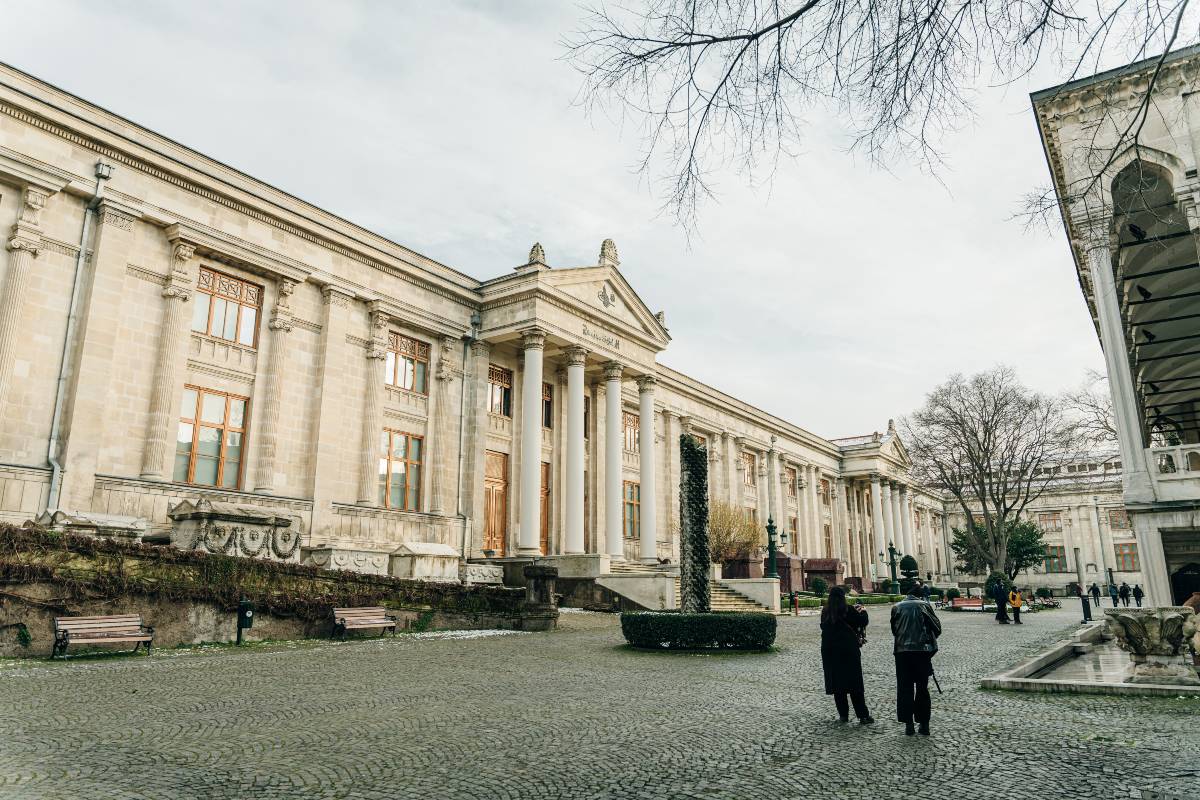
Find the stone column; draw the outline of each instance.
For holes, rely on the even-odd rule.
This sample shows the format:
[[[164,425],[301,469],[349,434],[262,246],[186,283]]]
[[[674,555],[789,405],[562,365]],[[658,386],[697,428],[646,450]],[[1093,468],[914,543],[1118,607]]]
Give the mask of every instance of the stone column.
[[[677,561],[677,554],[679,549],[677,515],[679,511],[680,437],[685,429],[678,413],[663,409],[664,435],[664,473],[666,484],[664,495],[666,499],[666,506],[663,510],[662,520],[666,527],[671,544],[672,559]],[[714,444],[710,439],[708,443],[708,456],[710,467],[710,478],[709,495],[711,504],[714,496],[712,491],[715,485],[712,480],[715,475]]]
[[[464,374],[458,365],[462,344],[460,340],[450,336],[442,336],[439,342],[437,366],[433,373],[433,389],[430,396],[428,429],[432,436],[432,441],[427,438],[425,445],[426,472],[428,476],[429,490],[428,508],[430,513],[441,515],[446,513],[447,487],[452,481],[457,469],[458,441],[451,423],[456,414],[453,409],[457,394],[453,389],[454,380],[463,378]]]
[[[656,446],[654,399],[655,375],[645,375],[638,378],[639,397],[640,497],[640,560],[645,564],[657,564],[657,499],[655,450]]]
[[[604,367],[606,404],[605,457],[605,545],[611,560],[622,561],[624,557],[622,505],[623,476],[623,432],[621,382],[623,365],[618,362],[607,362]]]
[[[340,502],[357,493],[357,473],[347,474],[342,458],[346,442],[353,442],[355,432],[347,423],[345,409],[353,402],[360,400],[360,386],[351,368],[354,358],[362,358],[362,351],[355,347],[353,352],[347,339],[350,334],[351,305],[355,297],[350,290],[330,284],[322,288],[322,326],[317,365],[318,382],[316,388],[315,427],[311,444],[312,452],[309,490],[313,499],[311,531],[303,544],[308,545],[314,536],[334,538],[340,536],[338,525],[341,520],[333,515],[333,502]]]
[[[277,282],[276,299],[268,325],[270,333],[269,351],[265,374],[264,388],[260,400],[260,429],[258,433],[258,458],[254,484],[254,492],[269,494],[275,491],[281,396],[288,335],[293,329],[293,321],[290,306],[290,298],[296,285],[294,281],[283,277]]]
[[[521,446],[518,556],[541,555],[540,534],[541,485],[540,481],[542,432],[541,415],[545,331],[534,328],[522,332],[522,345],[524,357],[524,367],[522,379],[522,408],[520,442]]]
[[[726,465],[724,473],[725,492],[724,501],[729,505],[736,508],[740,506],[740,456],[734,436],[726,430],[720,434]]]
[[[840,556],[846,563],[847,575],[851,574],[853,559],[852,555],[853,549],[850,515],[847,507],[848,497],[848,488],[843,478],[839,476],[835,480],[833,491],[834,495],[834,502],[835,538],[841,551]]]
[[[567,404],[566,459],[566,522],[565,553],[570,554],[580,554],[584,552],[584,374],[587,351],[580,346],[567,349]]]
[[[810,548],[809,553],[818,557],[824,557],[823,540],[823,514],[820,496],[820,469],[814,465],[809,465],[808,469],[809,475],[809,503],[811,519],[810,528]]]
[[[189,322],[186,305],[191,296],[193,283],[190,273],[189,263],[194,255],[194,247],[178,240],[173,246],[171,272],[161,294],[166,302],[156,357],[147,428],[147,438],[143,455],[141,478],[163,480],[167,478],[178,420],[178,399],[181,395],[180,377],[184,364],[184,346],[188,333]]]
[[[886,554],[886,550],[891,538],[889,527],[884,509],[889,498],[890,490],[886,483],[882,483],[880,475],[871,474],[871,497],[873,517],[873,532],[875,539],[875,548]],[[876,553],[869,553],[873,558]]]
[[[1113,398],[1113,408],[1122,460],[1122,474],[1126,497],[1133,500],[1149,501],[1154,499],[1144,454],[1141,417],[1128,357],[1128,349],[1113,271],[1108,214],[1091,225],[1091,231],[1082,226],[1088,238],[1073,243],[1085,256],[1091,278],[1110,390]],[[1162,596],[1164,602],[1170,593],[1166,591]]]
[[[807,531],[810,523],[808,505],[808,489],[807,466],[803,464],[797,464],[797,529],[794,546],[794,552],[798,555],[806,557],[810,555],[807,544]]]
[[[32,186],[24,190],[18,220],[7,243],[9,253],[3,294],[0,298],[0,408],[7,399],[11,385],[17,342],[23,333],[21,326],[21,311],[28,299],[27,294],[30,275],[34,261],[39,255],[41,242],[40,215],[49,194]]]
[[[907,485],[901,485],[899,489],[898,506],[901,517],[901,528],[906,554],[911,555],[916,559],[916,546],[912,529],[912,509]]]
[[[900,484],[893,482],[891,485],[891,508],[890,512],[891,516],[892,532],[896,546],[900,548],[905,555],[909,554],[907,545],[904,541],[904,535],[900,505]]]
[[[384,391],[388,317],[377,300],[368,304],[369,320],[368,343],[366,354],[364,393],[364,408],[360,442],[357,501],[359,505],[378,505],[378,475],[379,445],[382,429],[382,395]]]
[[[470,515],[471,532],[463,558],[469,557],[474,548],[482,545],[486,527],[485,498],[484,492],[485,484],[486,441],[488,426],[488,380],[491,345],[487,341],[477,340],[470,344],[470,363],[464,366],[464,380],[468,382],[468,417],[465,421],[463,478],[466,503],[465,513]]]
[[[882,518],[884,539],[882,543],[882,549],[886,552],[888,543],[897,545],[899,548],[900,543],[896,542],[895,535],[895,531],[893,527],[893,519],[891,499],[891,486],[889,481],[881,481],[882,501],[882,506],[881,510]]]
[[[779,497],[778,470],[777,466],[779,455],[774,446],[774,437],[772,437],[772,443],[766,454],[765,460],[767,489],[767,500],[768,516],[778,526],[787,524],[780,518],[778,501]],[[767,520],[763,520],[764,526]]]

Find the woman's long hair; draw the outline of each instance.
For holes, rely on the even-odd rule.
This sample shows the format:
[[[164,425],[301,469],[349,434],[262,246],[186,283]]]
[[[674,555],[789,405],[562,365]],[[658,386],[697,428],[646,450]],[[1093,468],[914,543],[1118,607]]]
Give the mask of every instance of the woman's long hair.
[[[841,623],[845,621],[848,608],[845,588],[841,586],[835,586],[830,589],[827,602],[822,611],[821,622]]]

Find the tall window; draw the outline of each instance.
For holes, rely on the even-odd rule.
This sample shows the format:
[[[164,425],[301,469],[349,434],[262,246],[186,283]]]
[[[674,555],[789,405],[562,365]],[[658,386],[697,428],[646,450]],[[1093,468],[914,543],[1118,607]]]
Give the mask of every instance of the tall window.
[[[512,371],[494,364],[489,364],[489,412],[512,418],[512,393],[513,375]]]
[[[235,489],[241,487],[241,471],[245,441],[248,399],[187,385],[183,392],[173,477],[178,482]]]
[[[389,385],[427,395],[428,390],[427,381],[430,356],[430,344],[396,333],[389,333],[385,369],[385,382]]]
[[[822,505],[829,506],[831,502],[831,486],[828,480],[823,479],[820,482],[819,491],[821,498]]]
[[[262,301],[262,290],[260,286],[207,269],[201,268],[193,308],[192,330],[204,334],[251,347],[256,346],[257,323]]]
[[[623,412],[624,451],[629,452],[640,452],[639,434],[640,426],[640,420],[638,415],[628,412]]]
[[[757,482],[757,459],[754,453],[743,452],[741,456],[743,467],[744,485],[754,487]]]
[[[787,492],[788,496],[794,498],[797,496],[797,469],[789,467],[785,471]]]
[[[417,512],[420,508],[420,496],[423,441],[422,437],[386,429],[381,434],[378,478],[379,482],[379,503],[387,508]]]
[[[623,487],[624,509],[624,538],[635,538],[639,535],[640,525],[640,483],[625,480]]]
[[[794,549],[798,548],[799,544],[798,539],[798,518],[794,516],[789,518],[789,531],[793,548]]]
[[[542,427],[548,429],[553,428],[553,387],[548,383],[542,383]]]
[[[1127,530],[1131,527],[1127,511],[1123,508],[1112,508],[1107,511],[1110,528],[1114,530]]]
[[[1066,550],[1064,546],[1045,546],[1045,553],[1044,564],[1046,573],[1064,573],[1069,571],[1066,554]]]
[[[1119,543],[1114,545],[1116,560],[1116,567],[1117,571],[1130,572],[1140,570],[1138,559],[1137,547],[1136,543]]]
[[[823,529],[824,546],[825,558],[833,558],[833,539],[831,526],[828,524],[824,524]]]
[[[1038,513],[1038,524],[1045,532],[1062,532],[1062,527],[1061,512],[1051,512],[1047,513]]]
[[[585,439],[589,439],[590,415],[590,396],[585,394],[583,406],[583,434]]]

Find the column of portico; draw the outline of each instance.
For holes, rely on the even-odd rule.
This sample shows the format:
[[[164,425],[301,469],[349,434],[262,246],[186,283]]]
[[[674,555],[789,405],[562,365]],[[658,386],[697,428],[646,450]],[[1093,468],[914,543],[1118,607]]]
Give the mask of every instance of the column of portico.
[[[276,300],[267,326],[270,332],[269,351],[265,374],[265,385],[261,397],[256,397],[260,404],[260,423],[257,467],[255,473],[254,492],[269,493],[275,492],[281,396],[288,335],[293,329],[293,321],[290,306],[290,298],[296,285],[295,281],[284,278],[279,280],[276,289]]]
[[[823,521],[823,514],[820,496],[820,469],[815,465],[808,465],[809,478],[808,483],[810,518],[810,535],[808,556],[824,557]]]
[[[622,480],[623,466],[622,462],[623,434],[621,384],[623,365],[618,362],[608,362],[604,367],[606,404],[605,458],[605,543],[610,559],[617,561],[624,560],[622,521]]]
[[[657,564],[657,481],[655,452],[656,448],[654,397],[655,375],[645,375],[638,378],[639,402],[640,507],[639,513],[640,559],[644,564]]]
[[[40,216],[49,193],[33,187],[24,189],[18,218],[6,246],[9,254],[3,293],[0,297],[0,406],[7,399],[11,385],[17,342],[21,334],[21,311],[28,299],[26,295],[33,264],[40,252],[41,243]]]
[[[382,395],[384,391],[388,317],[377,300],[368,304],[368,344],[365,354],[364,412],[360,443],[357,503],[361,505],[374,505],[379,503],[378,477],[379,445],[382,429]]]
[[[901,543],[896,541],[896,535],[893,526],[893,520],[891,498],[891,485],[889,481],[881,481],[882,503],[881,509],[884,539],[882,549],[886,552],[888,544],[894,544],[899,548]]]
[[[835,479],[833,504],[835,525],[835,540],[838,544],[840,551],[839,557],[846,561],[846,575],[851,574],[853,545],[852,528],[849,511],[846,505],[848,498],[848,488],[845,480],[840,476]]]
[[[168,279],[160,294],[166,302],[156,357],[147,428],[147,438],[143,455],[141,477],[149,479],[162,480],[167,478],[169,459],[174,443],[179,401],[182,391],[181,375],[184,364],[184,348],[189,322],[186,306],[191,297],[194,282],[190,265],[194,255],[194,247],[178,240],[172,248],[172,265]]]
[[[806,543],[806,533],[808,525],[808,510],[807,489],[808,483],[806,471],[806,465],[800,463],[796,464],[797,475],[797,528],[792,551],[798,555],[809,556]]]
[[[766,464],[767,498],[768,518],[779,525],[782,521],[778,513],[778,500],[779,490],[777,478],[778,470],[777,471],[778,454],[772,443],[766,454]]]
[[[682,419],[679,414],[673,411],[664,410],[662,417],[664,426],[664,466],[663,471],[666,482],[665,492],[666,504],[662,518],[668,532],[668,538],[675,538],[670,534],[676,527],[673,523],[679,513],[679,490],[680,456],[679,441],[683,431]],[[710,504],[715,498],[714,470],[710,469],[710,481],[709,492]],[[711,439],[708,444],[710,468],[713,465],[712,457],[715,452]],[[678,543],[672,542],[673,552]]]
[[[740,486],[739,482],[740,470],[740,456],[737,446],[735,437],[727,431],[723,431],[720,436],[725,456],[726,469],[724,478],[725,486],[724,500],[727,504],[736,508],[740,508]]]
[[[900,483],[893,482],[891,485],[891,509],[892,533],[896,546],[902,550],[903,554],[907,555],[909,549],[905,541],[900,503]]]
[[[520,447],[520,494],[518,546],[518,556],[537,556],[541,554],[540,540],[541,480],[541,414],[545,331],[537,328],[522,331],[523,360]]]
[[[567,349],[567,430],[566,453],[566,523],[565,550],[566,554],[580,554],[584,552],[584,376],[587,351],[583,348],[576,346]]]
[[[735,470],[731,475],[732,491],[731,502],[739,511],[745,508],[746,481],[744,473],[747,467],[742,454],[743,450],[744,438],[735,435],[732,439],[731,451],[734,456]]]
[[[904,540],[906,553],[916,558],[916,543],[914,539],[912,528],[912,509],[907,485],[901,485],[899,489],[899,496],[898,505],[901,516],[903,540]]]
[[[873,516],[873,530],[875,538],[875,546],[887,556],[887,548],[891,540],[891,534],[889,522],[889,514],[884,513],[890,502],[890,489],[878,474],[872,474],[871,479],[871,497]]]

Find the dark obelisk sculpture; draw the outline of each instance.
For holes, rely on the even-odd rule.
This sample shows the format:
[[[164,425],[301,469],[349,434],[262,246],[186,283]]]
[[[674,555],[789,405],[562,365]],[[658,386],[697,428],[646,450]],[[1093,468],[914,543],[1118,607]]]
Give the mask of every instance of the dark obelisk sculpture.
[[[680,490],[680,503],[681,589],[680,608],[683,613],[710,613],[710,585],[709,580],[710,562],[708,499],[708,463],[707,450],[692,436],[683,433],[680,438],[681,469]]]

